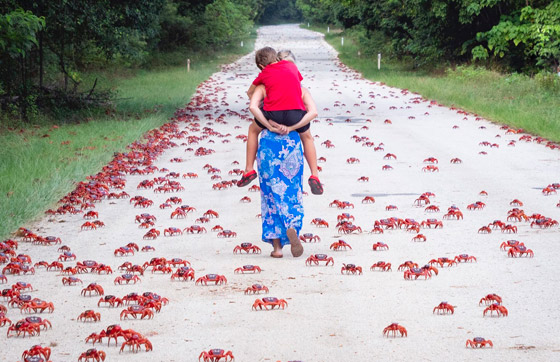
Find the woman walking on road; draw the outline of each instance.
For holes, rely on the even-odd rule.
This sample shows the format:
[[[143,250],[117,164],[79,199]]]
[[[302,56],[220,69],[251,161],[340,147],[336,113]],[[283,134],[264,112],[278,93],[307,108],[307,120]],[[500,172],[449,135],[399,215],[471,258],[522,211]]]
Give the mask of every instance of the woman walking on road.
[[[303,253],[303,247],[298,235],[301,229],[304,212],[302,201],[303,154],[300,136],[295,130],[308,123],[317,116],[316,106],[310,94],[306,89],[302,87],[302,98],[307,111],[304,117],[295,125],[288,127],[271,122],[274,127],[274,132],[266,129],[262,131],[257,153],[257,167],[260,180],[261,198],[262,240],[273,245],[272,257],[279,258],[283,257],[282,247],[291,244],[291,252],[294,257],[300,257]],[[259,104],[265,96],[264,86],[259,86],[252,95],[250,103],[250,110],[261,123],[264,116],[259,109]]]

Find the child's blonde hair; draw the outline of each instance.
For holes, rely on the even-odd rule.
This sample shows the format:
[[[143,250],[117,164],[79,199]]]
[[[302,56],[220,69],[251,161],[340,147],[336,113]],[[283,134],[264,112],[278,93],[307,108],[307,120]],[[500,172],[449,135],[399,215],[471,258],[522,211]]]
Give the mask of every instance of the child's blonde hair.
[[[280,50],[277,55],[278,59],[283,60],[291,61],[293,63],[297,62],[296,61],[295,55],[290,51],[292,50]]]

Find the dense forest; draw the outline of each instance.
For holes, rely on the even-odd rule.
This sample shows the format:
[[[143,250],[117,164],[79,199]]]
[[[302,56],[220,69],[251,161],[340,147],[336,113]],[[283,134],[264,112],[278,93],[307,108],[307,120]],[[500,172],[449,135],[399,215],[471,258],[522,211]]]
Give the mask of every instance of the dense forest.
[[[482,64],[498,64],[505,69],[532,74],[540,72],[555,72],[560,60],[560,0],[279,0],[94,0],[56,0],[52,1],[4,0],[0,5],[0,107],[3,113],[26,120],[30,113],[61,107],[76,108],[92,106],[110,99],[111,95],[97,89],[94,81],[85,92],[81,74],[87,70],[115,65],[138,66],[152,54],[183,50],[207,52],[237,44],[248,35],[256,24],[303,21],[336,26],[354,33],[366,55],[382,51],[390,56],[411,61],[415,65],[475,62]]]
[[[337,24],[347,29],[351,28],[363,31],[361,38],[364,48],[380,50],[380,40],[388,44],[387,50],[398,57],[411,57],[420,65],[431,62],[451,61],[456,62],[493,60],[515,71],[533,72],[542,70],[554,71],[559,64],[560,58],[560,0],[386,0],[378,1],[356,0],[297,0],[296,3],[306,20],[315,22]]]

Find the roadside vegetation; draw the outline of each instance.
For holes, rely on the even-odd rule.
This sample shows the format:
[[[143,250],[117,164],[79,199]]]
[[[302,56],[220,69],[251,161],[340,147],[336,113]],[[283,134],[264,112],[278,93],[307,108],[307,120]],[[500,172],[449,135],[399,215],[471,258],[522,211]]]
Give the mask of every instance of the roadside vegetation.
[[[387,48],[382,39],[378,39],[378,50],[387,52],[382,53],[381,69],[377,70],[377,54],[368,55],[360,45],[359,38],[363,33],[356,31],[344,31],[332,29],[327,33],[325,26],[311,28],[324,34],[326,39],[339,53],[339,57],[342,62],[363,74],[365,78],[392,86],[409,90],[448,106],[455,106],[480,115],[492,121],[523,129],[529,133],[543,137],[555,142],[560,142],[560,77],[554,73],[542,72],[532,76],[515,72],[502,72],[470,64],[454,66],[439,64],[429,67],[415,68],[413,61],[397,60]],[[344,46],[340,40],[344,36]]]
[[[255,34],[244,40],[244,47],[229,48],[219,53],[182,55],[183,64],[177,65],[161,65],[168,62],[172,64],[177,63],[177,54],[164,55],[150,68],[132,70],[117,67],[83,75],[84,79],[98,78],[98,86],[110,89],[116,94],[115,102],[106,107],[65,114],[73,120],[61,120],[43,119],[34,124],[4,127],[0,131],[0,187],[0,240],[9,237],[10,233],[34,219],[43,215],[44,211],[55,206],[56,201],[73,189],[76,183],[97,172],[112,158],[114,152],[122,152],[128,144],[140,139],[144,133],[167,122],[175,110],[187,104],[199,84],[219,69],[219,65],[229,63],[252,50]],[[191,57],[191,69],[188,73],[185,64],[187,56]]]

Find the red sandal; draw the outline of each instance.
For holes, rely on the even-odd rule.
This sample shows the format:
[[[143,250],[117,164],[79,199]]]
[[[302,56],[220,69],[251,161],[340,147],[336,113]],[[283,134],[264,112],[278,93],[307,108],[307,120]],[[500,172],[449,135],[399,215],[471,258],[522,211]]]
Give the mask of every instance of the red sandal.
[[[257,178],[257,174],[255,170],[253,170],[243,175],[241,179],[238,181],[237,186],[240,187],[244,187],[250,184],[253,180]]]
[[[308,178],[308,183],[311,189],[312,194],[317,195],[322,195],[323,193],[323,188],[319,180],[316,176],[312,176]]]

